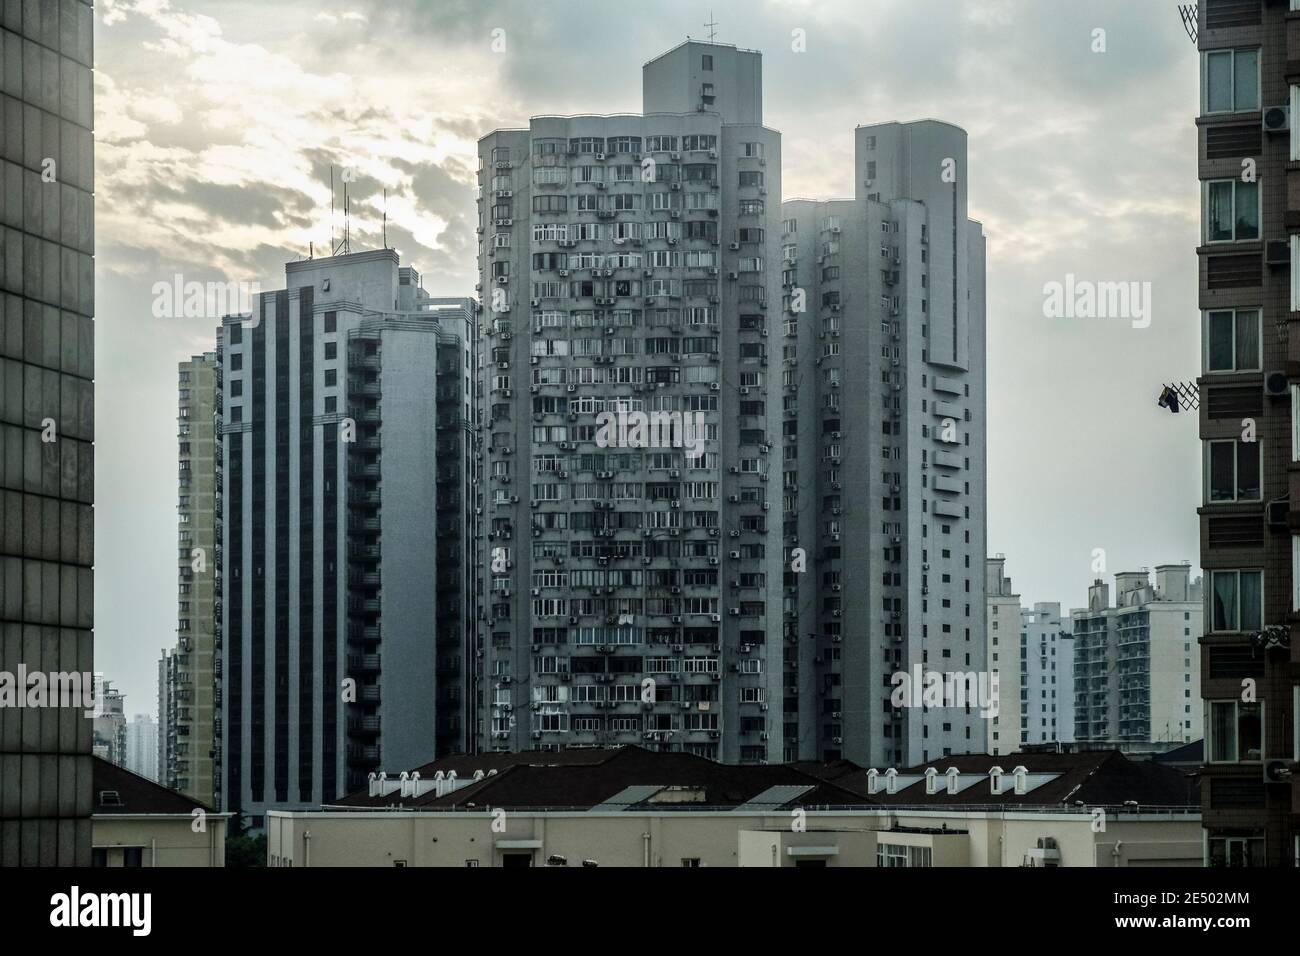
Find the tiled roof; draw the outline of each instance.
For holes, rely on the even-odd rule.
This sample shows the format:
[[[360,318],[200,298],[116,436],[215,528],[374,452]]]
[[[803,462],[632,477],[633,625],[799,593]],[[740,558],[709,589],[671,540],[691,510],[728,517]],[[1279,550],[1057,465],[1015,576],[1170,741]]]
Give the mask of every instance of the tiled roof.
[[[439,796],[436,789],[404,797],[400,791],[372,796],[365,790],[343,797],[331,806],[360,809],[401,807],[435,810],[503,808],[600,810],[730,809],[761,804],[774,810],[797,806],[1026,806],[1119,806],[1135,801],[1139,806],[1200,808],[1196,779],[1180,771],[1147,761],[1131,760],[1114,750],[1071,754],[1031,753],[998,756],[962,755],[899,771],[900,785],[897,793],[869,793],[867,770],[846,760],[824,763],[808,761],[768,765],[729,765],[684,753],[661,753],[632,747],[451,756],[417,768],[426,789],[437,773],[455,772],[461,786]],[[1028,771],[1029,792],[1015,795],[1012,772],[1019,765]],[[994,796],[986,777],[993,765],[1003,768],[1003,793]],[[940,792],[927,795],[924,774],[932,766],[940,776]],[[951,768],[958,769],[960,791],[948,794],[945,773]]]
[[[191,814],[194,809],[201,809],[209,813],[214,812],[210,807],[96,756],[93,760],[93,775],[92,814]]]

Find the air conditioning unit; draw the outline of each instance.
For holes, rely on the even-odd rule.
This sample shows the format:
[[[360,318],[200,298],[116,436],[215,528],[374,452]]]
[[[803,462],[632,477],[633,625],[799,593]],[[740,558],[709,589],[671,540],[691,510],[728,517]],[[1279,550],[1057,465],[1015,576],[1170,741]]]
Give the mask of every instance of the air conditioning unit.
[[[1275,501],[1269,503],[1267,507],[1267,522],[1270,527],[1281,528],[1286,528],[1288,525],[1288,515],[1290,508],[1289,501]]]
[[[1263,130],[1267,133],[1279,133],[1288,132],[1290,125],[1290,107],[1286,104],[1265,109],[1262,119]]]
[[[1289,393],[1289,384],[1286,373],[1281,371],[1273,371],[1266,374],[1264,380],[1264,393],[1270,397],[1286,397]]]
[[[1288,266],[1291,260],[1289,240],[1268,240],[1265,247],[1265,263],[1270,266]]]

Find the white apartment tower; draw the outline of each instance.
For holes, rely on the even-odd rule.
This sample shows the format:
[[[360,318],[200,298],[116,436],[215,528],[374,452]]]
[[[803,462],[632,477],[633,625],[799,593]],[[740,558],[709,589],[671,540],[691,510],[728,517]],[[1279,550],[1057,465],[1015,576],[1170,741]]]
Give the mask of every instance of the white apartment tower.
[[[999,675],[999,705],[997,715],[985,723],[986,740],[985,752],[994,755],[1014,753],[1021,748],[1021,710],[1019,698],[1022,679],[1020,645],[1021,614],[1020,595],[1014,591],[1011,580],[1005,573],[1005,556],[986,558],[986,577],[987,667]]]
[[[1074,742],[1074,648],[1069,619],[1062,620],[1060,602],[1037,602],[1032,609],[1020,609],[1020,669],[1019,702],[1021,719],[1020,744],[1069,743]],[[1009,704],[1014,704],[1011,687],[1004,696]]]
[[[1075,737],[1078,742],[1129,743],[1186,743],[1203,737],[1203,710],[1197,698],[1200,678],[1200,659],[1196,651],[1203,620],[1202,580],[1189,581],[1188,565],[1158,565],[1154,588],[1147,570],[1117,573],[1115,607],[1110,605],[1110,587],[1099,579],[1089,588],[1089,607],[1071,611],[1075,649]]]
[[[761,56],[729,46],[688,41],[643,68],[643,115],[534,116],[526,129],[499,129],[480,140],[480,262],[482,303],[482,596],[484,611],[478,739],[484,749],[513,750],[634,743],[734,762],[782,759],[781,533],[777,521],[781,394],[768,348],[779,336],[780,135],[761,125]]]
[[[967,218],[966,132],[947,123],[925,121],[861,126],[855,130],[855,197],[832,201],[790,200],[783,204],[781,236],[782,327],[781,400],[784,447],[783,495],[786,668],[784,756],[790,759],[849,759],[865,764],[905,764],[984,749],[986,729],[977,707],[891,707],[891,676],[920,664],[926,672],[987,672],[984,630],[985,476],[984,239],[981,225]],[[793,570],[795,548],[808,556],[807,572]]]

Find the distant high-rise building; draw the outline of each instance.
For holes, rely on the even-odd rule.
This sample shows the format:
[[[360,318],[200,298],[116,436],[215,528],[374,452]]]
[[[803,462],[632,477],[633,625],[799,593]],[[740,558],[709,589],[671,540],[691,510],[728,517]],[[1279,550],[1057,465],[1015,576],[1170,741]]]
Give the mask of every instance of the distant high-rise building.
[[[175,655],[175,649],[164,648],[161,652],[157,667],[157,691],[158,725],[156,737],[156,766],[158,770],[158,782],[165,786],[173,786],[168,770],[170,759],[169,739],[175,705],[174,698],[173,664],[172,659]]]
[[[1202,232],[1197,253],[1202,332],[1199,433],[1203,446],[1204,498],[1198,512],[1207,597],[1199,657],[1206,732],[1202,803],[1209,866],[1300,866],[1300,789],[1293,778],[1278,772],[1300,760],[1300,643],[1295,634],[1300,617],[1300,375],[1300,80],[1300,31],[1296,5],[1266,0],[1202,0],[1198,18],[1201,90],[1197,157],[1202,203]]]
[[[76,673],[93,682],[93,379],[94,375],[93,12],[90,3],[67,0],[60,3],[4,3],[0,22],[0,175],[6,200],[0,204],[0,672]],[[92,727],[80,700],[52,715],[27,708],[0,708],[0,865],[89,865],[91,860]]]
[[[97,700],[93,721],[93,736],[92,753],[118,766],[123,766],[126,755],[126,733],[125,696],[112,686],[110,681],[103,681]]]
[[[1187,742],[1202,738],[1202,711],[1196,698],[1201,663],[1195,649],[1203,614],[1201,579],[1190,581],[1188,565],[1158,565],[1154,588],[1147,570],[1116,574],[1115,606],[1110,605],[1110,587],[1098,578],[1090,588],[1088,608],[1071,610],[1074,641],[1075,736],[1076,742],[1116,744]]]
[[[285,290],[257,296],[252,315],[226,318],[220,333],[221,390],[222,598],[215,671],[220,675],[218,779],[222,810],[246,813],[258,827],[267,809],[312,806],[359,787],[381,759],[388,765],[416,765],[440,753],[464,750],[470,738],[468,671],[472,660],[475,597],[457,584],[468,580],[475,520],[471,471],[474,315],[470,300],[432,300],[395,251],[384,249],[288,263]]]
[[[1003,696],[1005,705],[1015,707],[1018,696],[1021,725],[1019,744],[1068,743],[1074,742],[1074,647],[1069,618],[1062,620],[1060,602],[1037,602],[1032,609],[1020,608],[1019,662],[1020,680],[1019,687],[1006,687]]]
[[[125,733],[125,757],[123,765],[126,769],[156,782],[158,777],[157,755],[158,757],[157,723],[150,714],[136,714],[127,722]]]
[[[177,645],[169,660],[170,687],[163,745],[167,760],[160,766],[161,782],[208,806],[215,806],[214,787],[217,716],[215,705],[218,626],[215,613],[221,599],[221,541],[218,520],[223,503],[218,475],[220,465],[219,434],[222,411],[220,359],[215,352],[194,356],[178,365],[178,544]]]
[[[780,263],[782,326],[771,330],[773,347],[781,346],[781,389],[769,391],[773,408],[780,402],[784,439],[782,505],[785,562],[784,751],[785,759],[850,759],[865,764],[916,763],[950,754],[984,750],[986,722],[976,707],[891,707],[892,676],[917,666],[940,673],[986,673],[984,628],[985,476],[984,238],[981,225],[967,218],[967,133],[945,122],[928,121],[866,125],[855,130],[855,198],[829,201],[790,200],[782,204]],[[795,548],[808,556],[806,574],[793,570]]]
[[[986,654],[989,670],[998,674],[998,712],[985,725],[985,752],[994,755],[1014,753],[1020,749],[1021,739],[1020,690],[1023,672],[1020,646],[1021,616],[1020,595],[1013,590],[1012,582],[1005,572],[1005,555],[986,558],[986,607],[987,635]]]
[[[484,749],[507,750],[634,743],[734,762],[782,759],[782,550],[780,534],[781,408],[775,354],[779,305],[780,135],[761,125],[761,55],[720,44],[687,41],[643,67],[643,115],[534,116],[526,129],[497,129],[479,141],[483,392],[481,591],[485,607],[478,743]]]

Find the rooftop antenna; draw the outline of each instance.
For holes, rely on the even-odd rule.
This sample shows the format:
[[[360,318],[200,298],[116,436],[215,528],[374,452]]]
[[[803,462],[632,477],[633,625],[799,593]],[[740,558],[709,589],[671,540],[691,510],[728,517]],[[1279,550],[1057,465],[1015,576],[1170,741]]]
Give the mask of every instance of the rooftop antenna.
[[[330,226],[330,243],[331,257],[334,253],[334,233],[335,201],[334,169],[332,163],[330,167],[331,185],[331,203]]]
[[[387,214],[386,210],[387,202],[387,191],[385,187],[383,194],[383,227],[382,231],[383,241],[383,247],[386,251],[388,248],[386,236],[386,230]]]
[[[716,34],[716,29],[714,29],[718,24],[714,17],[712,9],[710,12],[710,20],[704,24],[709,30],[709,42],[715,42]]]
[[[1193,43],[1197,43],[1198,39],[1198,4],[1179,4],[1178,8],[1184,29]]]

